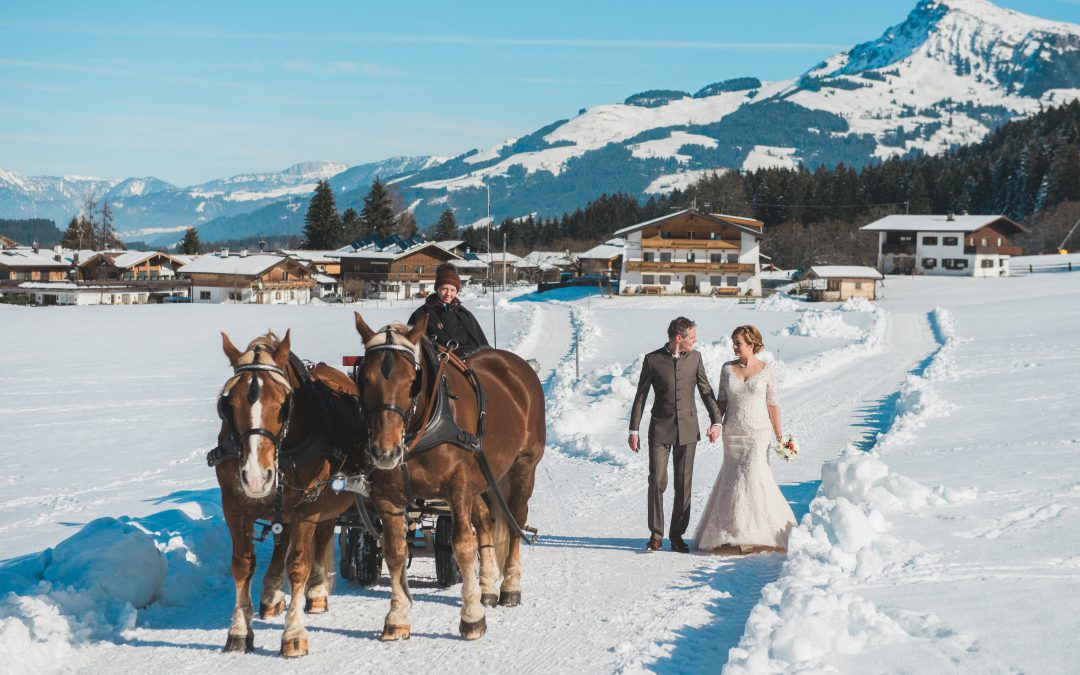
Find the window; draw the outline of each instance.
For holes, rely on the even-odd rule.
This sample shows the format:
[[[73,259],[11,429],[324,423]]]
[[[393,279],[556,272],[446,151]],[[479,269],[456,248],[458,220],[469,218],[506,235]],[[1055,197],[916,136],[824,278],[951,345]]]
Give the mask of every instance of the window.
[[[200,291],[199,299],[204,301],[208,301],[211,300],[211,293],[208,291]]]
[[[690,263],[695,262],[696,258],[696,254],[692,251],[688,251],[686,255],[686,262]]]
[[[242,300],[242,291],[229,291],[228,296],[229,300],[234,301],[238,301],[238,302]]]
[[[415,273],[419,274],[423,273],[424,268],[423,265],[416,265],[415,268]]]
[[[898,238],[900,244],[915,244],[915,235],[911,234],[900,234]]]
[[[651,262],[655,260],[655,253],[651,251],[642,253],[642,260],[646,262]]]
[[[710,276],[710,282],[711,286],[718,287],[723,286],[723,276]]]
[[[645,284],[650,284],[650,285],[655,283],[655,275],[649,274],[642,274],[642,283]]]
[[[670,239],[672,234],[671,231],[661,231],[660,235],[662,239]]]
[[[981,261],[981,268],[991,268],[995,267],[995,259],[991,258],[986,258]]]
[[[954,237],[943,237],[943,245],[948,246],[957,246],[959,242],[958,241],[958,237],[952,236]]]
[[[729,253],[728,256],[727,262],[730,263],[738,263],[738,254],[734,253]]]
[[[723,263],[723,253],[711,253],[709,263]]]
[[[687,233],[687,239],[697,239],[695,231],[691,231]]]
[[[925,269],[934,269],[937,265],[937,260],[934,258],[924,258],[922,261],[922,267]]]
[[[923,245],[938,245],[938,237],[934,236],[924,236],[922,241]]]
[[[980,238],[980,245],[983,246],[987,246],[989,241],[988,237],[984,236]]]
[[[295,297],[295,292],[294,290],[290,290],[289,292],[288,290],[288,299],[291,300],[295,300],[296,296]]]
[[[672,256],[671,252],[660,252],[660,262],[671,262]]]
[[[944,269],[955,270],[962,270],[967,269],[968,263],[967,259],[949,259],[947,258],[942,260],[942,265]]]
[[[402,264],[400,265],[399,266],[399,272],[406,272],[407,270],[407,265],[403,264]]]
[[[855,281],[854,284],[854,289],[857,290],[861,290],[863,286],[863,282],[859,281]]]
[[[730,286],[737,286],[738,284],[738,277],[736,276],[728,276],[727,279],[727,285]]]
[[[997,236],[996,241],[997,246],[1001,246],[1003,242],[1002,238]]]
[[[282,273],[282,280],[284,281],[288,281],[289,279],[289,272],[283,270]]]
[[[667,285],[671,283],[671,275],[659,275],[659,283],[662,285]]]

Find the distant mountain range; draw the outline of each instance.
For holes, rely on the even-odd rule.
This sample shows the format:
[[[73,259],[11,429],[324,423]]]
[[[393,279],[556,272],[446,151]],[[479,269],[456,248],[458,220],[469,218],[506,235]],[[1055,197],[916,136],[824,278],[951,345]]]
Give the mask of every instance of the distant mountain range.
[[[1009,120],[1080,97],[1080,26],[1043,20],[999,7],[983,0],[920,0],[904,22],[785,81],[766,84],[751,76],[710,84],[695,93],[661,90],[637,93],[620,104],[600,105],[482,151],[474,150],[452,158],[400,158],[349,168],[331,163],[301,164],[277,174],[241,176],[181,190],[155,179],[130,179],[118,183],[82,178],[25,178],[0,171],[0,217],[53,216],[62,228],[88,189],[116,207],[119,230],[148,240],[155,228],[178,228],[197,223],[204,239],[298,232],[307,195],[317,178],[330,176],[340,208],[359,207],[375,174],[391,180],[421,225],[434,223],[442,209],[453,208],[460,224],[484,222],[489,188],[493,220],[539,212],[547,217],[573,210],[603,193],[626,192],[644,197],[684,187],[709,171],[775,166],[861,164],[921,152],[932,154],[982,139],[989,131]]]

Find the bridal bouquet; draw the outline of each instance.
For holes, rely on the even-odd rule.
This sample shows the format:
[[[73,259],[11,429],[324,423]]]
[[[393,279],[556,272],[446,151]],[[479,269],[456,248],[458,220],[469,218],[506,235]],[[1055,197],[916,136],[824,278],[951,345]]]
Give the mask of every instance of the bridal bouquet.
[[[775,451],[777,455],[785,461],[789,461],[797,456],[799,451],[799,446],[798,442],[794,436],[790,434],[784,434],[776,439]]]

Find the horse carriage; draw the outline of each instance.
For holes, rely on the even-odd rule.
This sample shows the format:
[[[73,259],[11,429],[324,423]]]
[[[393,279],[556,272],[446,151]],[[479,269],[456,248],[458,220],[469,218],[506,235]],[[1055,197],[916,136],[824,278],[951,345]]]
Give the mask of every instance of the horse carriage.
[[[232,574],[237,594],[224,651],[254,650],[252,583],[255,569],[254,530],[258,522],[269,521],[275,543],[258,604],[260,618],[286,612],[285,575],[290,594],[280,655],[294,658],[309,653],[304,614],[326,612],[337,562],[343,577],[367,585],[378,582],[384,559],[390,582],[390,610],[385,616],[381,641],[410,638],[412,605],[406,570],[415,552],[431,552],[435,558],[438,584],[445,587],[461,581],[460,635],[470,641],[486,633],[485,607],[521,604],[521,543],[535,541],[535,531],[526,525],[537,465],[545,453],[544,393],[534,370],[513,353],[488,348],[464,360],[449,350],[438,350],[425,338],[426,316],[412,326],[393,324],[375,332],[356,314],[356,327],[365,350],[365,361],[353,360],[353,378],[325,364],[307,364],[292,353],[289,332],[280,340],[270,332],[240,350],[222,333],[223,349],[233,370],[218,396],[218,411],[222,421],[217,446],[207,456],[221,487],[223,512],[233,543]],[[334,560],[333,537],[340,526],[341,557]]]

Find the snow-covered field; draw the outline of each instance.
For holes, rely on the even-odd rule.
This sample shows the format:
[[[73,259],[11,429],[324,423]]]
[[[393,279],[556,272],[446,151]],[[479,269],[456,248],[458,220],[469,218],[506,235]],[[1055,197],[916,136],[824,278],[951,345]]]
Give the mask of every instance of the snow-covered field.
[[[218,429],[214,398],[229,373],[218,330],[243,344],[262,331],[292,329],[294,350],[303,358],[334,363],[359,349],[350,307],[161,306],[0,309],[0,654],[3,672],[302,671],[343,672],[610,672],[615,671],[730,672],[1069,672],[1080,659],[1080,550],[1075,532],[1080,528],[1080,422],[1074,397],[1080,381],[1080,273],[1004,279],[888,278],[880,302],[812,305],[777,296],[752,306],[712,299],[505,296],[497,301],[499,343],[539,361],[548,399],[548,453],[540,467],[530,520],[543,538],[525,553],[522,607],[489,609],[487,636],[467,644],[457,636],[459,588],[437,589],[431,559],[417,557],[411,567],[413,638],[401,644],[376,641],[389,600],[386,582],[369,591],[340,582],[327,614],[309,617],[311,655],[288,663],[277,656],[282,620],[256,621],[256,653],[221,655],[233,603],[228,546],[213,473],[203,461]],[[698,321],[699,346],[713,380],[729,353],[731,328],[756,323],[765,335],[766,354],[780,368],[785,429],[799,436],[803,451],[794,463],[772,462],[775,474],[801,522],[787,556],[725,557],[644,552],[646,461],[625,448],[627,419],[642,355],[662,344],[667,321],[681,313]],[[692,528],[720,465],[721,448],[698,446]],[[408,317],[410,303],[359,307],[372,325]],[[492,337],[490,298],[468,299]],[[270,553],[269,542],[257,547],[261,573]]]

